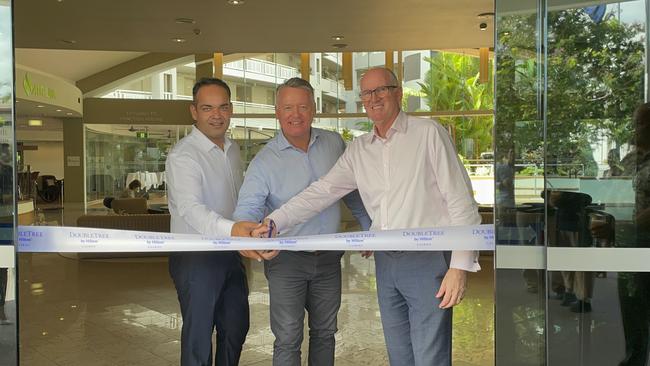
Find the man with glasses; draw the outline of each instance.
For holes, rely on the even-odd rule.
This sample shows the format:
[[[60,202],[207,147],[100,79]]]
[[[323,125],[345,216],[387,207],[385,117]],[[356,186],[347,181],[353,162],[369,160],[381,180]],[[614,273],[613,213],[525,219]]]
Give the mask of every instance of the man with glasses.
[[[361,79],[361,91],[360,96],[368,116],[374,123],[373,131],[355,139],[330,171],[322,178],[268,216],[267,222],[274,221],[279,232],[305,221],[350,191],[358,189],[372,221],[371,229],[378,230],[480,224],[480,218],[469,178],[444,127],[435,121],[411,117],[401,111],[402,90],[395,75],[388,69],[376,68],[368,71]],[[375,256],[378,298],[385,338],[391,365],[451,365],[452,307],[461,302],[466,286],[466,272],[479,270],[478,253],[473,251],[451,251],[409,252],[394,251],[390,252],[377,252]],[[265,226],[253,231],[253,235],[265,235],[269,229]]]
[[[345,144],[339,134],[311,127],[316,111],[313,87],[307,81],[300,78],[291,78],[279,86],[276,93],[276,113],[281,129],[251,161],[242,186],[234,216],[237,220],[261,221],[267,212],[275,210],[330,170],[345,149]],[[308,314],[309,336],[308,365],[313,366],[334,366],[335,334],[337,330],[337,316],[341,303],[341,263],[342,251],[285,251],[279,252],[245,251],[241,253],[257,259],[261,257],[269,260],[264,262],[265,272],[269,285],[271,330],[275,336],[273,356],[273,366],[301,366],[301,348],[305,310]],[[292,236],[330,234],[338,231],[341,218],[339,201],[332,203],[319,214],[302,224],[282,232],[282,236]],[[357,191],[353,191],[343,199],[365,231],[369,228],[370,222]]]
[[[239,147],[236,143],[225,136],[229,126],[232,109],[230,90],[227,84],[219,79],[205,78],[198,81],[193,87],[193,102],[190,106],[191,117],[196,121],[191,132],[174,146],[166,162],[171,233],[190,233],[214,236],[248,236],[258,223],[231,221],[243,175]],[[212,366],[212,334],[216,327],[217,341],[216,365],[238,365],[243,343],[249,328],[249,313],[247,281],[240,255],[236,252],[185,252],[171,254],[169,258],[169,270],[177,291],[183,322],[181,338],[181,366]]]

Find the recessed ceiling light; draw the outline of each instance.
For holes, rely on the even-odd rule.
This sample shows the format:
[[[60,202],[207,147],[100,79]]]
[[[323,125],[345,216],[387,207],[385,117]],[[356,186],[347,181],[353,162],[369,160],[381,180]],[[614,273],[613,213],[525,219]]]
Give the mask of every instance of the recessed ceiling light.
[[[340,41],[344,39],[344,36],[339,35],[335,35],[331,37],[333,39],[331,40]]]
[[[173,38],[172,41],[176,43],[182,43],[186,42],[186,39],[182,38]]]
[[[56,112],[62,112],[62,110],[60,109],[56,109]]]
[[[176,18],[175,21],[176,23],[181,24],[194,24],[197,22],[193,19],[189,18]]]
[[[40,108],[44,108],[44,106],[42,105],[38,105],[35,107]]]
[[[69,112],[65,113],[68,115],[72,115],[74,113]]]
[[[242,5],[246,2],[243,0],[228,0],[228,4],[233,5]]]
[[[77,41],[76,40],[68,39],[61,39],[59,40],[62,44],[63,43],[70,45],[73,45],[77,43]]]
[[[34,127],[39,127],[43,125],[43,121],[38,119],[32,119],[28,120],[28,125]]]
[[[337,49],[342,49],[348,46],[347,45],[346,43],[334,43],[336,44],[332,44],[332,48],[333,47]]]

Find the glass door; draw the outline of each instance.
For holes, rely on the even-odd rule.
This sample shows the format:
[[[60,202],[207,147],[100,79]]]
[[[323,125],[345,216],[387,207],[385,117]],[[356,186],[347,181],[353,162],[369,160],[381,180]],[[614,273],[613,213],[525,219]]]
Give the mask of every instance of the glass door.
[[[497,294],[496,353],[498,365],[647,365],[650,321],[650,153],[650,106],[647,102],[648,6],[645,0],[615,3],[544,1],[513,4],[497,0],[497,22],[496,193],[497,256]]]
[[[16,190],[14,182],[14,165],[15,147],[13,121],[13,72],[12,21],[11,1],[0,0],[0,365],[17,365],[17,323],[16,279],[14,245],[15,212],[29,211],[30,204],[26,202],[17,206],[15,194]]]

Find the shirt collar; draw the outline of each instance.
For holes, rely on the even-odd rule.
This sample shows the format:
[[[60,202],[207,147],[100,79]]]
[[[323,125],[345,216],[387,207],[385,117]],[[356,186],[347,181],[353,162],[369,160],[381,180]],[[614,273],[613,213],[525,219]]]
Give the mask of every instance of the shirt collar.
[[[212,142],[212,141],[193,125],[191,135],[196,142],[196,146],[203,151],[207,152],[214,148],[220,148],[216,144]],[[228,150],[232,143],[229,138],[225,137],[224,142],[224,151],[228,151]]]
[[[373,125],[371,136],[371,143],[377,139],[384,140],[389,140],[394,134],[398,132],[402,133],[406,133],[407,129],[407,124],[408,116],[404,111],[400,111],[398,115],[386,134],[386,138],[382,138],[377,134],[376,127]]]
[[[282,130],[281,129],[277,136],[276,142],[280,151],[290,148],[295,148],[286,138]],[[311,127],[310,138],[308,148],[312,146],[321,134],[321,130]]]

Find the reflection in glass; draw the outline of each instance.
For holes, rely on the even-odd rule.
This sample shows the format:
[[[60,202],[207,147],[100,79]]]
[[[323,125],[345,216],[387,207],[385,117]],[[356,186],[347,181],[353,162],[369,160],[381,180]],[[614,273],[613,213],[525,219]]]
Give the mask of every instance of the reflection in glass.
[[[608,226],[601,231],[609,230],[608,237],[593,238],[580,234],[578,242],[564,234],[549,234],[549,244],[555,246],[612,246],[614,229],[625,232],[630,225],[634,226],[637,159],[643,155],[635,146],[633,117],[634,111],[644,98],[645,49],[644,26],[645,19],[634,15],[645,13],[642,0],[616,4],[548,12],[548,97],[547,160],[546,164],[547,188],[555,191],[580,192],[589,202],[575,214],[582,231],[591,226]],[[635,246],[635,239],[624,234],[618,235],[617,246]],[[561,216],[566,209],[554,207],[552,194],[548,203]]]
[[[544,164],[543,85],[543,57],[541,23],[542,15],[537,12],[537,1],[528,0],[517,2],[497,1],[495,23],[496,32],[495,97],[494,159],[495,163],[494,183],[496,239],[496,245],[536,246],[544,245],[546,220],[542,196],[544,188],[543,168]],[[547,286],[544,269],[523,267],[519,269],[497,269],[496,284],[496,365],[546,365],[545,290]]]
[[[496,305],[495,321],[496,325],[495,334],[496,342],[496,365],[511,366],[545,365],[545,299],[543,271],[529,269],[525,270],[515,269],[497,269],[496,278]],[[535,288],[531,288],[530,284],[535,284]]]
[[[558,298],[551,296],[548,304],[549,348],[549,365],[646,366],[648,358],[648,330],[650,325],[648,315],[650,307],[650,274],[645,272],[585,272],[584,274],[594,279],[593,313],[575,312],[575,308]],[[560,276],[560,272],[549,272],[549,277]]]
[[[13,246],[14,230],[15,193],[14,188],[14,161],[13,108],[13,76],[12,25],[11,2],[0,2],[0,365],[17,365],[17,331],[14,252]]]

